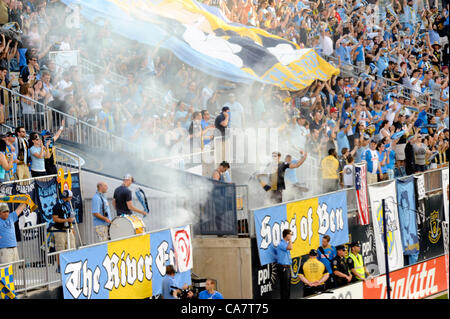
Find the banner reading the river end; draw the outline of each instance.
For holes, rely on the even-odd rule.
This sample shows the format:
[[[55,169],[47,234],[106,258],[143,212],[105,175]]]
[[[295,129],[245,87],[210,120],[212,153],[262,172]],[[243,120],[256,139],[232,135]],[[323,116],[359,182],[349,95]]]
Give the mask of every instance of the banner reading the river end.
[[[173,243],[170,229],[134,237],[62,253],[60,258],[63,293],[65,299],[144,299],[161,293],[161,286],[165,273],[166,265],[176,265]],[[177,272],[175,279],[180,288],[185,284],[191,285],[191,271],[187,262],[188,271]],[[191,243],[190,239],[183,242],[190,247]]]

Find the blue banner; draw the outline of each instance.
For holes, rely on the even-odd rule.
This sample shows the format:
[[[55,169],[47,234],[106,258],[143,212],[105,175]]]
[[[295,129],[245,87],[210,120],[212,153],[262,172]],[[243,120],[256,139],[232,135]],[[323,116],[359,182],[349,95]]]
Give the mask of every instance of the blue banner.
[[[36,180],[35,182],[37,190],[37,199],[38,199],[37,203],[39,207],[41,214],[41,221],[46,222],[48,227],[54,224],[52,216],[53,212],[53,208],[58,201],[58,195],[57,182],[55,177],[49,181],[42,181]]]
[[[348,243],[349,239],[347,208],[347,191],[343,191],[327,195],[318,197],[319,205],[317,210],[317,214],[319,218],[319,226],[320,242],[325,234],[330,236],[330,244],[335,246]]]
[[[160,294],[162,281],[165,276],[165,269],[167,265],[176,265],[173,244],[170,230],[165,230],[160,232],[136,236],[122,240],[112,241],[107,243],[66,252],[61,254],[60,259],[62,287],[65,299],[143,299]],[[184,284],[191,285],[191,269],[181,273],[177,272],[175,276],[177,287],[182,288]]]
[[[405,179],[397,179],[397,194],[398,210],[402,242],[404,253],[404,255],[414,255],[419,253],[419,240],[417,232],[416,211],[414,185],[414,177],[410,177]]]
[[[173,246],[170,229],[159,232],[150,234],[151,238],[150,240],[151,244],[151,254],[155,259],[153,262],[153,273],[152,284],[153,296],[161,294],[162,282],[165,276],[167,265],[175,265],[174,247]],[[175,275],[175,281],[178,288],[182,288],[184,284],[190,285],[191,281],[191,271],[187,271],[182,273],[177,272]]]
[[[257,243],[259,248],[259,253],[261,265],[265,265],[276,261],[276,248],[282,239],[282,230],[287,228],[287,222],[286,205],[280,205],[258,210],[254,212],[255,226]]]

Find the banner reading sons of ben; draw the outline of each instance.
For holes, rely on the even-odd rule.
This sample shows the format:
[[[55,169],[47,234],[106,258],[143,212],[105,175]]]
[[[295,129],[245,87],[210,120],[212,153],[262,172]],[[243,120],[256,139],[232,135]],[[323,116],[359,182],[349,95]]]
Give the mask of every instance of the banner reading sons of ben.
[[[293,258],[302,256],[306,254],[312,249],[317,249],[320,244],[321,238],[326,234],[330,236],[332,245],[338,245],[348,242],[348,230],[347,201],[346,192],[338,192],[338,193],[271,207],[259,210],[255,210],[254,214],[256,235],[260,260],[262,266],[276,261],[276,249],[282,239],[282,233],[284,229],[291,229],[293,233],[292,241],[293,245],[291,252],[291,257]]]

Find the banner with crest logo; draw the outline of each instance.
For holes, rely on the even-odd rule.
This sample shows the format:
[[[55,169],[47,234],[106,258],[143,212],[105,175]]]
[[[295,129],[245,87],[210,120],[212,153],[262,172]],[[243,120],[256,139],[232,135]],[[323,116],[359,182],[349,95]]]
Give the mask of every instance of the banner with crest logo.
[[[383,220],[382,199],[385,199],[385,214],[387,234],[388,254],[389,267],[390,271],[398,269],[404,266],[403,250],[400,229],[399,219],[397,207],[397,195],[395,181],[392,181],[381,186],[369,185],[369,195],[371,207],[372,222],[374,230],[379,270],[382,275],[386,271],[385,262],[385,254],[383,228]]]

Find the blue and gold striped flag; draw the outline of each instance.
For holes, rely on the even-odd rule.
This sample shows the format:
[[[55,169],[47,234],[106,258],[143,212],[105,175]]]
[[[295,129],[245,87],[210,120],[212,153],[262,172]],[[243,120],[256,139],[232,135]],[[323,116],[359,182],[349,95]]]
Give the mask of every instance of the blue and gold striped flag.
[[[15,288],[14,284],[13,269],[12,265],[0,269],[0,293],[1,299],[16,299]]]

